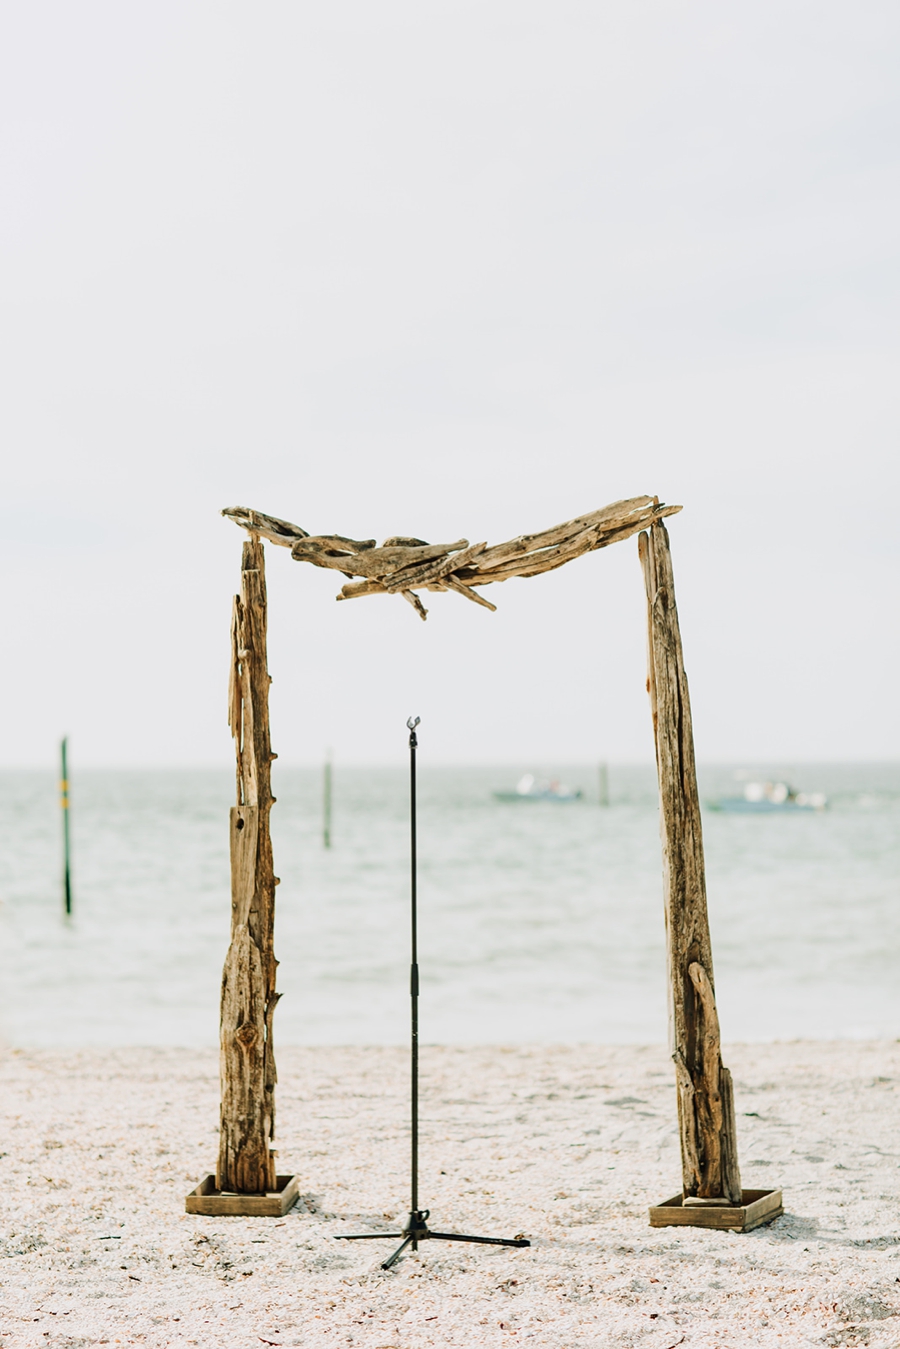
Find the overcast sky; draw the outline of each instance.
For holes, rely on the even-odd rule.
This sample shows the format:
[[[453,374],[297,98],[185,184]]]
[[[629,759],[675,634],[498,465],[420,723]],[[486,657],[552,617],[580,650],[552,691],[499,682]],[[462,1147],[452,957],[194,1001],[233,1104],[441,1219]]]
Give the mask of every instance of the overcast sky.
[[[225,713],[230,605],[240,566],[241,533],[217,512],[238,503],[292,519],[311,532],[498,541],[645,491],[685,507],[669,524],[699,757],[706,760],[898,758],[898,316],[900,7],[885,0],[758,0],[753,4],[498,0],[325,0],[303,3],[36,3],[7,7],[0,47],[2,154],[3,731],[0,762],[49,766],[66,731],[76,765],[223,764],[232,758]],[[422,715],[422,748],[433,761],[557,762],[652,759],[640,573],[634,539],[543,577],[492,587],[495,615],[451,595],[429,595],[426,625],[399,597],[333,602],[342,580],[269,548],[273,741],[282,761],[388,762],[404,755],[406,715]]]

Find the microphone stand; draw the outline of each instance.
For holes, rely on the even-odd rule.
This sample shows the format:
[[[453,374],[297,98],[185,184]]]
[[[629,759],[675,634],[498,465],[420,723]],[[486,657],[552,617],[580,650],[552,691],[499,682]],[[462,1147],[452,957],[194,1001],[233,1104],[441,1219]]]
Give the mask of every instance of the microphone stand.
[[[406,721],[409,731],[410,773],[411,879],[411,957],[410,980],[411,1016],[411,1204],[407,1221],[401,1233],[339,1234],[335,1240],[401,1239],[401,1245],[381,1264],[383,1269],[390,1269],[410,1245],[415,1252],[420,1242],[428,1239],[522,1248],[530,1246],[530,1241],[522,1237],[510,1239],[432,1231],[426,1224],[431,1211],[419,1209],[418,1190],[418,1099],[419,1095],[418,1016],[419,982],[417,939],[417,886],[416,751],[418,744],[415,728],[420,724],[420,717],[410,718]]]

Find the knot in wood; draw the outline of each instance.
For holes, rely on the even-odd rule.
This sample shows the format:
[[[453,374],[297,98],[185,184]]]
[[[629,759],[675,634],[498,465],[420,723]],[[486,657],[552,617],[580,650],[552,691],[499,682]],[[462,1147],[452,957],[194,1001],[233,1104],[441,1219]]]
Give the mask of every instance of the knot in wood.
[[[688,974],[696,990],[702,995],[705,990],[709,985],[708,977],[704,968],[698,961],[692,961],[688,967]]]
[[[235,1040],[243,1049],[250,1049],[256,1041],[258,1035],[256,1027],[249,1023],[243,1023],[235,1032]]]

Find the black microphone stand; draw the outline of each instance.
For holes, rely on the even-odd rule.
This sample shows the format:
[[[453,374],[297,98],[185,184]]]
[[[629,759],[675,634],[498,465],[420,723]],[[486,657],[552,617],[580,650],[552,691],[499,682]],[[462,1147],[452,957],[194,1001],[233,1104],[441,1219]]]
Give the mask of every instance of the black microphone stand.
[[[439,1232],[433,1231],[427,1226],[430,1210],[420,1210],[418,1202],[418,1016],[419,980],[417,953],[417,890],[416,751],[418,743],[415,732],[421,718],[408,718],[410,761],[411,884],[411,958],[410,981],[411,1013],[411,1210],[402,1233],[339,1234],[335,1239],[356,1240],[402,1238],[401,1244],[382,1264],[383,1269],[390,1269],[409,1246],[417,1251],[419,1242],[429,1239],[518,1247],[530,1247],[530,1241],[522,1237],[510,1239]]]

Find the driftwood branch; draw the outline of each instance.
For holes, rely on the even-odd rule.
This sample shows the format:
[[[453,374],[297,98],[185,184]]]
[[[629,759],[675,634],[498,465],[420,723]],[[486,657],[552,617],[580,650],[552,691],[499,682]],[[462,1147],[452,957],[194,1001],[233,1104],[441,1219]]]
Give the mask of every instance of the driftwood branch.
[[[452,590],[477,604],[487,608],[492,612],[496,612],[496,606],[469,587],[455,576],[447,576],[442,579],[442,588]]]
[[[350,579],[336,598],[342,600],[376,594],[400,594],[409,601],[424,620],[427,612],[414,592],[421,589],[450,590],[493,611],[497,607],[475,593],[475,589],[516,576],[525,578],[549,572],[580,556],[627,538],[682,508],[662,505],[652,496],[640,496],[618,502],[537,533],[526,534],[489,548],[486,543],[471,544],[464,538],[448,544],[429,544],[417,537],[391,536],[379,547],[374,539],[355,540],[339,535],[312,535],[292,523],[242,507],[227,508],[223,514],[254,534],[291,549],[293,559],[341,572]]]
[[[405,589],[400,592],[403,598],[409,602],[419,615],[424,622],[427,618],[427,612],[418,596],[409,589]]]

